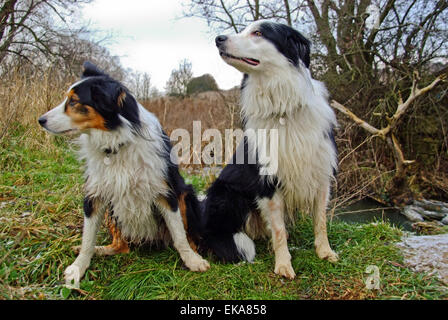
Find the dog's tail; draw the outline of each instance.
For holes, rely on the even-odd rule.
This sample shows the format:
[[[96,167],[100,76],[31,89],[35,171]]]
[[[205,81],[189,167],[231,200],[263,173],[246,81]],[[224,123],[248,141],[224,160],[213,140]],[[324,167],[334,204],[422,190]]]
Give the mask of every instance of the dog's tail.
[[[247,213],[245,200],[240,197],[229,195],[229,199],[218,199],[213,197],[213,193],[209,190],[207,198],[201,202],[202,216],[203,223],[202,226],[203,230],[200,245],[201,253],[210,252],[217,256],[220,261],[228,263],[234,263],[244,260],[252,263],[256,255],[254,243],[247,234],[243,232],[245,222],[247,218]]]
[[[231,234],[220,234],[216,235],[208,234],[202,240],[203,247],[205,247],[210,250],[223,262],[234,263],[244,260],[249,262],[253,262],[256,253],[255,250],[255,244],[246,233],[242,232]]]

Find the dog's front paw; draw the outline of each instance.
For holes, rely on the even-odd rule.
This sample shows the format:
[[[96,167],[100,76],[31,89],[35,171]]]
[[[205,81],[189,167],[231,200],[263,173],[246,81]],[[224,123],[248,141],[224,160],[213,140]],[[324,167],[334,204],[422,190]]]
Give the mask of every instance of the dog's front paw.
[[[66,287],[71,288],[79,289],[80,280],[83,274],[83,273],[81,269],[78,265],[72,264],[64,271],[65,283]]]
[[[289,279],[294,279],[296,275],[294,271],[290,262],[288,263],[276,263],[275,270],[274,269],[275,274],[277,274]]]
[[[207,260],[204,259],[200,256],[196,254],[187,261],[185,261],[185,264],[189,270],[197,272],[203,272],[207,271],[210,267],[210,265]]]
[[[327,260],[334,263],[335,262],[337,262],[339,258],[337,253],[332,250],[328,248],[329,249],[321,250],[316,250],[316,252],[319,258],[322,259]]]

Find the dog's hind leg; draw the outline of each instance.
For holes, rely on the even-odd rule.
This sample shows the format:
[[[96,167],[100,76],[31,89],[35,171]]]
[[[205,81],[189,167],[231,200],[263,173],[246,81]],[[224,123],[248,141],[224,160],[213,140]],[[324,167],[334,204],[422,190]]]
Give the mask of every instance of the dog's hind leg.
[[[329,192],[329,188],[323,188],[321,192],[319,192],[314,202],[313,215],[313,222],[315,241],[314,241],[316,252],[319,258],[328,260],[331,262],[335,262],[338,260],[338,256],[331,248],[328,240],[326,220],[326,212]]]
[[[68,286],[79,288],[79,283],[90,263],[92,257],[95,251],[96,236],[104,216],[105,206],[98,201],[91,200],[86,198],[84,205],[84,222],[81,247],[79,255],[75,260],[64,272],[67,287]]]
[[[130,249],[129,248],[128,243],[123,237],[117,225],[117,223],[111,214],[106,214],[105,220],[111,234],[113,238],[112,243],[106,246],[95,246],[95,254],[100,255],[113,255],[123,253],[129,253]]]
[[[115,220],[109,212],[106,212],[105,219],[106,225],[109,229],[109,231],[112,236],[112,243],[106,246],[95,246],[95,254],[100,256],[113,255],[124,253],[129,253],[130,249],[127,241],[125,240],[120,231]],[[80,253],[81,246],[76,246],[72,248],[76,253]]]
[[[277,274],[285,277],[291,279],[295,278],[295,273],[291,264],[291,257],[287,245],[287,233],[284,218],[284,202],[282,196],[277,193],[270,199],[266,198],[257,201],[263,218],[269,230],[271,231],[272,243],[275,255],[275,267],[274,272]]]

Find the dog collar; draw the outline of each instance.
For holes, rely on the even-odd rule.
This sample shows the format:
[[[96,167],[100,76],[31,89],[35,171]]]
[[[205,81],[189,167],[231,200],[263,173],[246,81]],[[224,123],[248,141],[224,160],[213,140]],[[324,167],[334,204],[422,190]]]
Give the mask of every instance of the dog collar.
[[[124,143],[120,143],[117,148],[107,148],[103,149],[103,151],[106,155],[117,154],[121,147],[122,147],[126,144]]]
[[[111,155],[115,155],[119,152],[120,148],[121,148],[126,144],[124,143],[120,143],[117,148],[107,148],[103,149],[103,153],[105,154],[104,162],[107,166],[108,165],[111,163],[110,157]]]

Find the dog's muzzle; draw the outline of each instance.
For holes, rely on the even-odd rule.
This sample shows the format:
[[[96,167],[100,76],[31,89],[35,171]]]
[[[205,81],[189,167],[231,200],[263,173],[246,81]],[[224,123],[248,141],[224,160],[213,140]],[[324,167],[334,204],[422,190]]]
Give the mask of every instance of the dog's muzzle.
[[[47,122],[47,121],[46,117],[40,117],[38,120],[39,124],[43,127],[45,127],[45,125]]]
[[[224,35],[220,35],[215,38],[215,43],[218,48],[221,48],[224,44],[228,38],[228,37]]]

